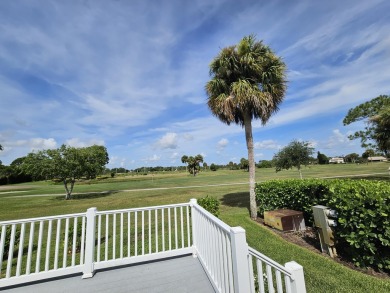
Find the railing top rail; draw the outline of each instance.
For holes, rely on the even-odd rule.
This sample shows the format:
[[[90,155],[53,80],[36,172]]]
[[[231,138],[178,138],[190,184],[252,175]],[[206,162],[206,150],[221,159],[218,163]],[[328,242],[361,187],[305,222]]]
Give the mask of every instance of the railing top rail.
[[[7,225],[18,224],[27,223],[44,221],[49,220],[55,220],[60,219],[73,218],[77,217],[86,216],[86,214],[85,212],[83,213],[68,214],[62,215],[49,216],[43,217],[31,218],[12,220],[4,221],[0,221],[0,225]]]
[[[127,212],[143,211],[154,210],[170,208],[181,207],[189,206],[191,204],[189,203],[183,203],[179,204],[175,204],[156,206],[144,207],[125,209],[115,210],[97,211],[97,215],[110,214],[122,213]]]
[[[273,267],[282,272],[288,276],[292,279],[294,279],[293,276],[292,272],[291,272],[283,266],[261,253],[251,247],[248,247],[249,254],[250,254],[261,260],[267,264]]]
[[[201,213],[210,220],[212,221],[225,231],[225,232],[230,233],[231,229],[231,227],[219,219],[203,208],[200,205],[196,204],[195,203],[194,208]]]

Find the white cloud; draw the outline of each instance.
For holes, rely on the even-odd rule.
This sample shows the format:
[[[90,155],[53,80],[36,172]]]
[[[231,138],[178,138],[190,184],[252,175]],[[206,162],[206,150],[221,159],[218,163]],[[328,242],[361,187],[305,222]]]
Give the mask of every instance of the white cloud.
[[[220,151],[225,149],[226,145],[227,146],[229,142],[229,140],[225,138],[222,138],[217,144],[218,151],[219,149]]]
[[[173,154],[169,157],[174,160],[178,158],[179,158],[179,153],[176,152],[172,153]]]
[[[178,137],[177,133],[174,133],[170,132],[168,133],[167,133],[156,142],[155,145],[156,148],[167,149],[176,149],[178,146]]]
[[[351,133],[352,132],[348,132],[344,134],[338,129],[334,129],[332,132],[332,134],[329,138],[326,144],[326,147],[329,148],[336,148],[334,147],[340,146],[353,145],[353,143],[348,137]]]
[[[4,145],[11,148],[16,147],[26,147],[31,150],[32,150],[52,149],[57,147],[57,143],[55,139],[53,138],[47,138],[49,139],[41,138],[31,138],[33,139],[25,140],[19,140],[7,142]]]
[[[143,161],[150,162],[154,162],[159,161],[161,157],[155,154],[152,156],[144,159]]]
[[[191,134],[187,133],[184,133],[183,136],[184,139],[188,141],[190,141],[194,139],[194,138]]]
[[[268,139],[270,140],[264,140],[259,142],[255,142],[254,144],[254,148],[257,149],[262,149],[277,150],[281,148],[281,145],[279,144],[274,140]]]
[[[104,140],[91,139],[84,141],[83,141],[78,138],[72,138],[65,141],[65,144],[74,147],[86,147],[94,145],[103,145],[104,147]]]

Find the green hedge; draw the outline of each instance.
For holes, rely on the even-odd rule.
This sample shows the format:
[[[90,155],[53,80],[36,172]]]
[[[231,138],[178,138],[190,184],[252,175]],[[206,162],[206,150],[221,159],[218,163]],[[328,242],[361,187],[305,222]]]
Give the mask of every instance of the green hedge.
[[[217,217],[219,216],[219,208],[220,204],[218,199],[213,197],[211,197],[208,195],[205,196],[207,197],[199,198],[197,201],[198,204],[212,214]]]
[[[335,229],[336,245],[337,250],[340,255],[354,262],[357,267],[371,267],[389,272],[390,267],[390,186],[387,182],[377,181],[355,180],[331,180],[312,179],[308,180],[273,180],[256,185],[256,194],[259,205],[259,211],[261,215],[267,210],[282,208],[287,208],[302,211],[307,225],[313,224],[312,206],[318,204],[325,205],[337,211],[339,215],[337,221],[338,225]]]

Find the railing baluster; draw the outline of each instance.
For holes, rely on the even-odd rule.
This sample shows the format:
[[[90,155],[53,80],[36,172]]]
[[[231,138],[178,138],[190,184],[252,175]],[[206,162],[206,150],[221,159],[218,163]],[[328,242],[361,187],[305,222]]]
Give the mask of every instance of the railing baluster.
[[[265,293],[265,285],[264,281],[263,266],[261,260],[257,259],[256,258],[257,272],[258,280],[258,284],[260,292],[261,293]]]
[[[81,239],[81,244],[80,261],[80,265],[82,265],[84,264],[84,260],[85,244],[86,226],[86,217],[82,217],[82,222]]]
[[[63,267],[64,269],[67,265],[67,261],[68,247],[69,227],[69,218],[66,218],[65,225],[65,230],[64,243],[63,260]]]
[[[49,220],[47,239],[46,249],[45,266],[45,271],[47,271],[49,270],[50,254],[51,245],[52,227],[52,220]]]
[[[109,214],[106,214],[106,219],[105,236],[105,261],[109,260],[108,259],[108,255],[109,239]]]
[[[162,232],[161,230],[162,236],[162,251],[165,251],[165,228],[164,230],[165,222],[164,213],[164,209],[161,209],[161,222]]]
[[[137,224],[138,220],[137,222],[138,213],[136,210],[134,213],[135,217],[134,230],[135,228],[134,235],[135,233],[134,249],[134,255],[137,256],[138,254],[138,238],[137,231],[138,229]]]
[[[96,258],[97,262],[100,262],[101,246],[101,233],[102,225],[101,227],[102,217],[100,213],[98,216],[98,229],[97,233],[98,231],[97,248],[97,256]]]
[[[221,240],[221,236],[220,234],[221,232],[218,226],[216,226],[216,234],[217,242],[218,250],[217,248],[218,260],[218,267],[220,278],[220,284],[222,291],[222,292],[226,292],[225,286],[224,271],[223,265],[224,253],[223,249],[221,249],[223,246]]]
[[[226,247],[227,255],[227,263],[228,271],[229,283],[229,287],[232,291],[234,289],[233,276],[232,266],[234,265],[232,264],[231,245],[229,235],[225,234]]]
[[[277,290],[278,293],[283,293],[283,289],[282,285],[281,274],[279,270],[276,270],[275,272],[276,276]]]
[[[172,241],[171,224],[171,208],[168,208],[168,230],[169,240],[168,238],[169,250],[173,249],[172,248]]]
[[[77,236],[77,232],[78,220],[76,216],[74,219],[73,231],[73,235],[72,252],[72,266],[75,266],[76,252],[76,247],[77,241],[76,243]]]
[[[25,231],[25,223],[22,223],[21,228],[19,243],[18,257],[17,261],[16,276],[20,276],[21,267],[23,252],[24,241]],[[1,266],[1,262],[0,264]]]
[[[180,213],[181,227],[181,236],[182,244],[182,248],[184,248],[184,231],[183,216],[183,208],[181,205],[180,209]]]
[[[187,224],[187,247],[190,247],[191,246],[190,225],[190,220],[189,211],[190,207],[188,205],[186,208]]]
[[[291,280],[289,276],[287,275],[284,276],[284,277],[286,289],[286,293],[292,293],[291,282]]]
[[[275,292],[274,290],[273,279],[272,272],[272,268],[271,266],[267,264],[266,267],[267,278],[268,286],[268,291],[269,293],[273,293]]]
[[[6,225],[2,225],[1,235],[0,242],[0,274],[1,276],[1,272],[3,259],[5,244],[5,239],[7,226]]]
[[[145,230],[144,215],[144,210],[142,210],[141,215],[142,225],[141,223],[142,229],[142,255],[146,254],[145,253]]]
[[[11,276],[12,262],[14,247],[15,242],[16,224],[12,224],[11,233],[11,237],[9,242],[9,246],[8,259],[6,273],[6,278],[10,278]]]
[[[124,234],[123,227],[124,222],[123,217],[123,213],[121,213],[121,218],[120,223],[121,221],[120,230],[120,257],[122,260],[123,256],[123,232]]]
[[[250,291],[251,293],[255,293],[255,281],[254,276],[253,261],[253,257],[250,253],[248,256],[248,266],[250,282]]]
[[[42,244],[43,231],[44,223],[41,219],[39,229],[38,242],[37,253],[36,264],[35,273],[38,273],[40,270],[40,260]]]
[[[149,254],[153,253],[152,252],[152,234],[151,217],[151,210],[148,210],[148,227],[149,243],[148,242],[149,249]]]
[[[116,213],[114,213],[113,216],[113,233],[112,240],[113,238],[112,247],[112,259],[116,259]]]
[[[155,246],[156,252],[155,250],[156,254],[159,250],[158,245],[159,242],[158,241],[158,209],[156,209],[155,212]]]
[[[31,222],[30,229],[30,234],[29,238],[28,251],[26,267],[26,275],[29,275],[31,270],[32,252],[33,248],[34,232],[35,223],[33,222]],[[0,251],[0,255],[1,257],[1,253]],[[1,264],[1,260],[0,258],[0,262]]]
[[[128,234],[128,257],[132,256],[131,255],[131,214],[132,213],[128,212],[128,232],[127,230]]]
[[[61,219],[58,219],[57,222],[57,228],[55,246],[55,256],[54,265],[54,269],[56,269],[58,268],[58,264],[59,248],[60,237],[61,223]]]
[[[174,211],[174,222],[175,238],[175,249],[178,249],[178,238],[177,223],[177,209],[175,206]]]

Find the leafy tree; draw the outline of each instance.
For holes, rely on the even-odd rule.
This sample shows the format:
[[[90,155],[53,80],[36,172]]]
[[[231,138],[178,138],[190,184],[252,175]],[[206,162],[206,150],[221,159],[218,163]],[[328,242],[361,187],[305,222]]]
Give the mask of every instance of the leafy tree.
[[[21,166],[24,172],[36,179],[56,179],[63,182],[66,193],[65,198],[66,200],[70,199],[76,179],[79,179],[84,176],[90,177],[95,176],[104,170],[104,166],[108,163],[108,156],[106,148],[102,146],[94,146],[83,148],[78,148],[62,145],[60,148],[29,153],[22,163]]]
[[[104,166],[108,163],[109,159],[107,151],[105,146],[94,145],[89,147],[79,149],[82,154],[83,159],[84,157],[84,168],[85,176],[89,179],[94,179],[97,175],[102,173],[104,170]],[[123,167],[121,172],[125,173],[126,171]]]
[[[367,159],[369,158],[367,157],[371,157],[375,155],[375,151],[372,149],[367,149],[367,151],[366,149],[364,153],[363,151],[362,158]]]
[[[345,161],[347,162],[354,163],[358,161],[359,159],[359,154],[355,153],[349,153],[351,154],[347,154],[344,158]]]
[[[248,151],[249,172],[250,210],[251,218],[257,219],[257,210],[255,194],[255,168],[252,129],[252,119],[260,119],[264,126],[269,119],[277,110],[284,97],[286,89],[286,66],[282,60],[267,46],[261,41],[257,41],[254,35],[244,37],[237,45],[227,47],[222,49],[217,57],[210,63],[210,72],[211,80],[206,83],[206,90],[208,97],[208,105],[212,113],[216,116],[224,123],[228,124],[235,123],[241,125],[245,130],[246,143]]]
[[[240,169],[245,169],[243,170],[249,171],[249,161],[246,159],[245,158],[241,158],[240,163]]]
[[[186,156],[186,155],[181,158],[182,162],[187,164],[188,166],[188,170],[194,177],[199,172],[200,168],[200,163],[204,162],[203,161],[203,156],[199,154],[194,157],[190,156],[191,157]]]
[[[284,169],[289,169],[295,167],[298,169],[301,179],[303,178],[301,171],[301,165],[307,166],[310,161],[310,156],[314,153],[314,148],[310,147],[309,142],[302,142],[294,140],[283,148],[274,156],[275,161],[276,173]]]
[[[207,169],[208,165],[205,161],[203,164],[203,168],[206,169]]]
[[[362,130],[358,131],[348,137],[350,139],[361,139],[361,146],[365,148],[375,148],[386,154],[390,151],[390,96],[385,95],[381,95],[376,98],[361,104],[349,110],[343,121],[344,125],[348,125],[354,122],[365,120],[367,126]]]
[[[274,167],[273,165],[273,161],[263,160],[259,161],[259,162],[257,166],[259,168],[270,168]]]
[[[322,165],[325,164],[329,164],[329,159],[326,155],[321,153],[318,150],[317,155],[318,164]]]
[[[210,170],[212,171],[216,171],[217,169],[217,167],[213,162],[210,166]]]

